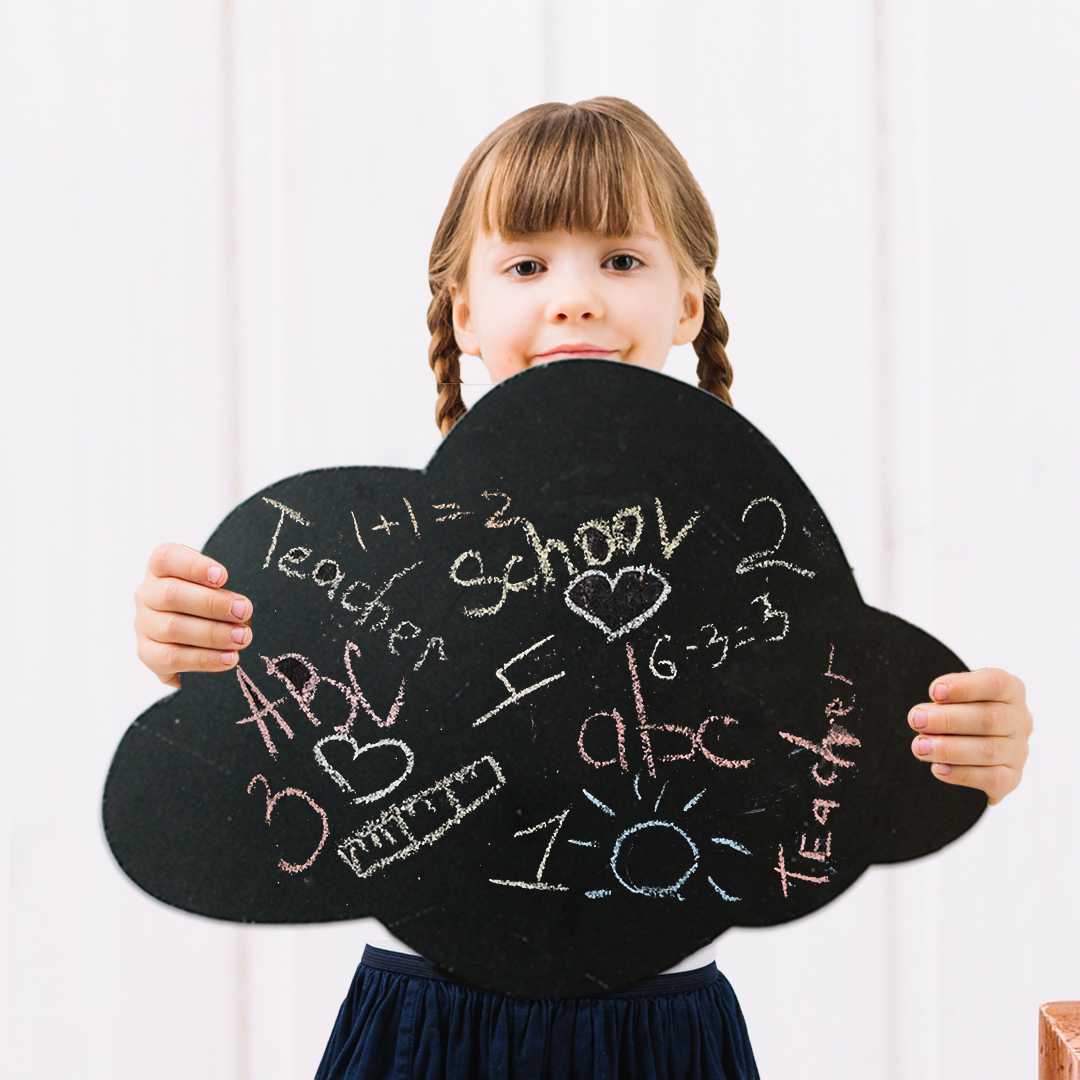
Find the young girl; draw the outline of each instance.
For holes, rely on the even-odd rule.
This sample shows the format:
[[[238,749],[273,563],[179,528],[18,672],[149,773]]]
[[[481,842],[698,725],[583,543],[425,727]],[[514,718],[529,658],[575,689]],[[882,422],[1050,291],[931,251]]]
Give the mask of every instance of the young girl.
[[[429,359],[439,389],[435,418],[444,436],[465,411],[460,392],[460,354],[478,355],[495,383],[536,363],[567,357],[605,358],[661,370],[671,346],[694,342],[701,387],[729,403],[732,372],[725,350],[728,332],[714,275],[718,239],[710,208],[682,157],[653,121],[627,101],[601,97],[577,105],[547,104],[528,110],[502,125],[476,148],[459,174],[436,235],[430,258]],[[736,997],[704,949],[673,969],[623,992],[590,999],[533,1001],[480,992],[449,981],[402,943],[388,938],[391,949],[367,949],[323,1057],[319,1078],[418,1077],[757,1077],[756,1065]],[[139,657],[169,686],[179,686],[180,671],[228,671],[252,639],[250,600],[222,588],[228,575],[222,565],[177,544],[156,548],[135,599]],[[1031,727],[1022,682],[1001,670],[941,675],[910,713],[914,752],[943,781],[982,789],[995,804],[1019,783]]]

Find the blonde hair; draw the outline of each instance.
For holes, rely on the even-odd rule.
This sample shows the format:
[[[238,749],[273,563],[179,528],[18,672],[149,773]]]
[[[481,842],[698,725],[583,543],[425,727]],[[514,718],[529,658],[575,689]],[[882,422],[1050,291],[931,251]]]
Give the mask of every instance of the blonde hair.
[[[668,244],[684,278],[703,284],[704,323],[693,343],[698,359],[699,386],[729,403],[733,373],[725,351],[729,330],[720,309],[720,290],[714,275],[718,244],[715,224],[709,205],[681,155],[657,124],[639,108],[619,98],[599,97],[572,105],[551,102],[528,109],[502,124],[476,147],[459,173],[433,242],[429,262],[429,283],[432,295],[427,317],[431,338],[428,358],[438,386],[436,421],[444,436],[466,410],[460,391],[460,352],[454,335],[452,287],[465,288],[470,253],[478,230],[510,238],[562,229],[618,237],[640,231],[642,211],[647,207],[660,234]]]

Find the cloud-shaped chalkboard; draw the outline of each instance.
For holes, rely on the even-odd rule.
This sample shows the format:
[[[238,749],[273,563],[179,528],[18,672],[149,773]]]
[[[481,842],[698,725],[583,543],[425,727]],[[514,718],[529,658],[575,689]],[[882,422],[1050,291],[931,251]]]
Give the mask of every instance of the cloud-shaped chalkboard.
[[[957,657],[927,633],[864,604],[832,529],[808,489],[772,444],[733,409],[666,376],[617,364],[582,360],[545,365],[497,386],[457,425],[425,469],[333,468],[289,478],[248,499],[223,522],[205,547],[255,605],[254,642],[230,674],[185,676],[183,689],[148,709],[124,734],[107,780],[103,814],[108,840],[123,871],[151,895],[194,913],[247,922],[308,922],[374,916],[433,962],[475,986],[531,997],[583,995],[629,984],[670,966],[727,928],[788,922],[833,900],[871,864],[911,859],[937,849],[971,827],[986,805],[981,792],[941,784],[910,754],[906,714],[936,675],[963,668]]]

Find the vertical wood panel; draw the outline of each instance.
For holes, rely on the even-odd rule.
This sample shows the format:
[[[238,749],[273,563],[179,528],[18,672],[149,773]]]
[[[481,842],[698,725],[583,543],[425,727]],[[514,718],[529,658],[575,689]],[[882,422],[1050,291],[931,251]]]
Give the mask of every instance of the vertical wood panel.
[[[162,692],[133,656],[131,594],[153,544],[169,537],[198,545],[230,503],[223,355],[220,46],[214,10],[210,5],[5,5],[0,60],[3,82],[3,653],[5,660],[2,797],[7,869],[2,894],[4,1074],[34,1078],[235,1076],[234,929],[183,916],[146,899],[118,873],[101,838],[100,796],[110,754],[131,718]]]

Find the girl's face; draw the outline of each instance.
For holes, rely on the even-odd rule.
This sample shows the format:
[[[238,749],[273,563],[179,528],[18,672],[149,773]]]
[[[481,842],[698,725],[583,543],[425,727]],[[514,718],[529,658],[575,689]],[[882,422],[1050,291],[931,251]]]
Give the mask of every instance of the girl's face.
[[[480,356],[495,383],[536,364],[569,356],[614,359],[660,371],[671,347],[693,341],[704,320],[702,286],[683,279],[667,244],[654,233],[650,218],[643,227],[649,231],[619,239],[561,230],[509,240],[480,232],[471,251],[466,288],[452,288],[455,337],[463,353]]]

